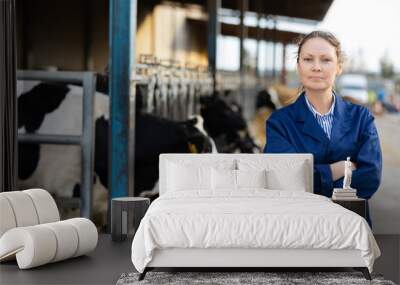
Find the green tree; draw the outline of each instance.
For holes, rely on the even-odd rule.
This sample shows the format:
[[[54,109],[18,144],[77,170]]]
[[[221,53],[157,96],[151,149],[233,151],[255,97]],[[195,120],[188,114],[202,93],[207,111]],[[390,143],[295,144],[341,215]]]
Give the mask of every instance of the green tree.
[[[389,56],[387,51],[386,51],[383,57],[380,59],[380,63],[381,75],[383,78],[387,78],[389,79],[394,77],[394,67],[392,61]]]

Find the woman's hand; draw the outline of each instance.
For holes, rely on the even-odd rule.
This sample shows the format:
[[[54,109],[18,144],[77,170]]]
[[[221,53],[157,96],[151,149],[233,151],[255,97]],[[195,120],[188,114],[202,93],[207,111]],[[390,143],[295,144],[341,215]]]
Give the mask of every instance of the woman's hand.
[[[343,160],[344,161],[340,161],[330,164],[330,165],[332,176],[332,180],[335,181],[343,177],[344,177],[345,167],[345,161]],[[353,163],[352,161],[352,167],[351,167],[353,171],[356,169],[356,163]]]

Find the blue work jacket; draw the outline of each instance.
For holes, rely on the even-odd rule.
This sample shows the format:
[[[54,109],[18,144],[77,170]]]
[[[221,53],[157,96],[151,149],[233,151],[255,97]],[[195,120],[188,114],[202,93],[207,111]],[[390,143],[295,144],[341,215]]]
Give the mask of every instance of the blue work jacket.
[[[343,178],[333,181],[330,167],[331,163],[344,160],[349,156],[351,161],[357,163],[357,168],[352,174],[351,187],[357,189],[357,196],[368,199],[377,191],[381,180],[382,164],[382,158],[379,140],[373,117],[367,108],[344,101],[340,96],[336,95],[333,122],[332,126],[331,139],[329,139],[307,106],[303,92],[294,103],[276,111],[271,115],[266,124],[266,145],[264,149],[264,153],[312,153],[314,157],[314,193],[332,197],[333,188],[341,188],[343,184]]]

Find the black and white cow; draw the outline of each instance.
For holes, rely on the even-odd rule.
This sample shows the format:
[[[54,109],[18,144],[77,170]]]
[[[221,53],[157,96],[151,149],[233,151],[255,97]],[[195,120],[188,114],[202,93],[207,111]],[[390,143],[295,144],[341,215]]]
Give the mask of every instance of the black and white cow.
[[[205,153],[212,152],[212,141],[196,126],[199,118],[195,118],[181,122],[177,122],[147,114],[141,113],[136,116],[135,157],[135,195],[139,195],[143,191],[153,189],[159,177],[158,169],[159,161],[159,155],[162,153]],[[107,176],[108,166],[107,160],[108,154],[108,146],[107,141],[109,125],[107,120],[102,117],[96,120],[95,170],[99,176],[103,185],[108,185],[108,174]]]
[[[277,108],[274,102],[273,102],[271,94],[266,89],[262,89],[264,90],[261,90],[257,93],[256,102],[255,106],[257,110],[264,107],[268,108],[272,111],[275,111]]]
[[[260,149],[254,142],[254,141],[250,135],[246,121],[243,115],[241,106],[232,98],[229,96],[232,94],[230,90],[225,90],[224,97],[220,97],[215,94],[211,96],[206,96],[200,97],[201,113],[200,119],[203,123],[197,124],[201,126],[199,129],[212,138],[211,142],[216,144],[213,152],[232,153],[236,152],[247,153],[259,153]],[[104,74],[99,74],[97,77],[97,84],[96,89],[106,93],[108,89],[108,73]],[[143,105],[140,100],[147,96],[138,96],[137,105],[137,110],[141,110]],[[147,91],[137,87],[137,95]],[[202,129],[204,124],[205,131]]]
[[[212,152],[212,143],[204,132],[198,129],[198,118],[182,122],[176,122],[140,112],[138,107],[136,115],[135,166],[135,195],[139,195],[143,190],[152,190],[158,179],[158,156],[162,153]],[[36,133],[77,135],[81,134],[82,116],[82,87],[70,85],[19,82],[19,90],[29,90],[18,96],[18,127],[20,133]],[[40,145],[34,144],[19,143],[19,188],[43,187],[61,197],[79,196],[80,188],[80,146],[49,145],[45,144]],[[100,196],[108,195],[106,189],[108,182],[108,113],[109,99],[107,95],[96,91],[95,100],[95,172],[97,177],[94,194],[96,200],[96,188],[100,190]],[[140,99],[136,102],[140,105]]]
[[[227,153],[241,152],[242,153],[256,153],[261,152],[259,148],[254,142],[249,133],[240,105],[233,100],[229,103],[219,96],[213,95],[214,96],[203,97],[200,99],[201,105],[201,115],[204,119],[204,126],[207,132],[215,141],[218,152]]]

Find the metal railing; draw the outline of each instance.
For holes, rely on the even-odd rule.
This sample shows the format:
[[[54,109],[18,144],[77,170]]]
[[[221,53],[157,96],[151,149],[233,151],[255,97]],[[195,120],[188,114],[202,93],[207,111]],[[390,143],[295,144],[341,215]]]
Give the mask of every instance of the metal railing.
[[[70,72],[62,71],[58,72],[19,70],[17,73],[17,80],[36,80],[41,81],[54,82],[78,84],[83,86],[82,130],[82,135],[63,135],[41,134],[18,134],[18,141],[24,143],[41,144],[81,145],[81,182],[80,205],[80,216],[90,218],[92,211],[92,197],[94,166],[94,98],[96,82],[96,77],[93,72]]]

